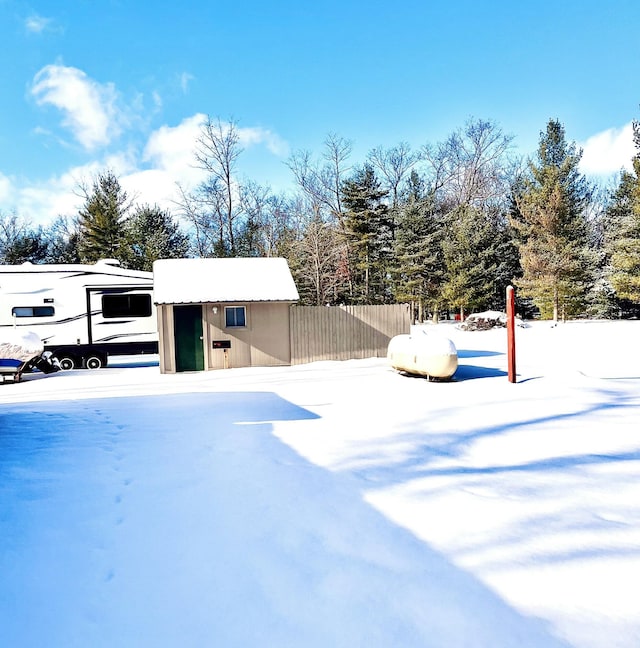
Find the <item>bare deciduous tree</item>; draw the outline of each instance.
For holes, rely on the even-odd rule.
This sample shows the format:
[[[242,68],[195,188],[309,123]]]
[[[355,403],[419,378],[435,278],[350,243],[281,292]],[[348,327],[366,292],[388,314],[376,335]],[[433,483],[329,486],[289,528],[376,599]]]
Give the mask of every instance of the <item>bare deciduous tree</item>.
[[[485,210],[499,203],[503,204],[509,193],[510,177],[508,171],[510,164],[508,157],[513,137],[505,134],[495,122],[480,119],[468,121],[464,127],[453,133],[443,142],[423,147],[422,153],[427,163],[432,187],[449,206],[451,210],[463,207]]]
[[[421,158],[420,154],[412,151],[408,143],[404,142],[389,149],[385,149],[378,147],[374,149],[369,153],[368,158],[373,167],[378,170],[383,181],[384,188],[387,189],[391,198],[391,208],[394,209],[398,206],[400,186],[407,177],[411,170]]]
[[[196,199],[215,221],[218,230],[219,254],[224,250],[231,255],[236,255],[236,230],[242,211],[242,207],[237,184],[234,175],[237,160],[242,151],[237,125],[234,121],[222,122],[218,117],[215,121],[207,116],[196,144],[195,156],[198,167],[208,173],[208,178],[198,189]]]
[[[330,132],[325,141],[322,156],[323,163],[314,162],[309,151],[298,151],[291,156],[287,164],[293,173],[298,186],[310,200],[316,213],[327,212],[329,217],[338,223],[340,230],[344,233],[344,216],[342,204],[342,185],[350,168],[348,160],[352,150],[352,142]]]
[[[303,299],[318,306],[334,302],[339,287],[343,281],[340,272],[340,264],[346,257],[346,251],[343,237],[338,234],[334,226],[313,218],[306,226],[304,235],[294,246],[294,250],[296,262],[293,269],[296,280],[301,289]]]

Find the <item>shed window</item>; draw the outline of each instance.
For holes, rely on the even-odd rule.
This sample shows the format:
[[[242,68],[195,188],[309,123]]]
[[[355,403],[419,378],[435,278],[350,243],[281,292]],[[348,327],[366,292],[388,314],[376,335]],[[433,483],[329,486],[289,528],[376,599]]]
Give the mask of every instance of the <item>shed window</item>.
[[[150,294],[107,294],[102,296],[102,313],[104,318],[139,317],[148,317],[152,315],[151,300]]]
[[[18,318],[21,317],[49,317],[53,316],[55,312],[54,307],[50,306],[37,306],[33,307],[12,307],[12,315]]]
[[[234,327],[246,327],[246,313],[245,306],[239,306],[237,307],[225,307],[225,325],[227,328]]]

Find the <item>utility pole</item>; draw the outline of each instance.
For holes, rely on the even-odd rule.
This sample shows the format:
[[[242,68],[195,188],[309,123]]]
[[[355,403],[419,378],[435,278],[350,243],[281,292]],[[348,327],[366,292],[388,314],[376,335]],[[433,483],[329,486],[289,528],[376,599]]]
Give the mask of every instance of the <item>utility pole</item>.
[[[514,383],[516,382],[516,363],[515,340],[515,306],[514,289],[512,286],[508,286],[506,290],[507,314],[507,335],[508,357],[508,376],[509,382]]]

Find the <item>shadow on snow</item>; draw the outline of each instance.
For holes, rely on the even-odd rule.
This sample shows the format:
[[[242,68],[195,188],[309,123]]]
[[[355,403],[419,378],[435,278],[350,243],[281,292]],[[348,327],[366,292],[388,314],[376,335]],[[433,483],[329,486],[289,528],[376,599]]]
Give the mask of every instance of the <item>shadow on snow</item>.
[[[272,421],[312,420],[318,416],[269,392],[215,393],[31,403],[6,407],[0,420],[0,620],[7,645],[302,646],[434,647],[467,645],[472,636],[476,648],[560,646],[540,621],[521,616],[470,575],[385,518],[362,499],[359,481],[312,465],[273,435]]]

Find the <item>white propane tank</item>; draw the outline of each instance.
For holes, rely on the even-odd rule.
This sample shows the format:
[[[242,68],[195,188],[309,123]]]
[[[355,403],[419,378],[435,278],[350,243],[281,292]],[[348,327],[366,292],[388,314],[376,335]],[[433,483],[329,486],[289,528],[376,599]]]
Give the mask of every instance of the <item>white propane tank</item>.
[[[395,336],[389,341],[387,357],[393,369],[411,374],[446,380],[452,377],[458,367],[458,357],[456,348],[452,341],[445,337],[438,334],[424,331],[415,333]]]

